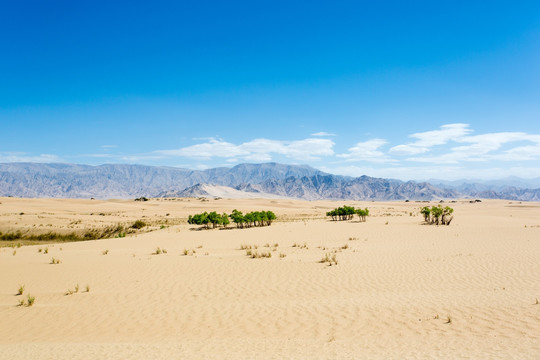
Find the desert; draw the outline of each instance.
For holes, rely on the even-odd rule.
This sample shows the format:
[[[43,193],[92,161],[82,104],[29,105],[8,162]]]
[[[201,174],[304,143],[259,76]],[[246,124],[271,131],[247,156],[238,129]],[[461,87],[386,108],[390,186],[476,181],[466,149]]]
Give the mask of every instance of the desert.
[[[540,351],[540,203],[498,200],[444,202],[455,209],[451,226],[425,225],[419,208],[439,202],[308,201],[285,199],[225,199],[184,198],[132,200],[28,199],[0,197],[0,230],[4,233],[71,233],[122,225],[129,230],[124,236],[86,241],[45,241],[3,240],[0,258],[0,359],[86,359],[219,358],[242,359],[362,359],[415,358],[538,359]],[[270,210],[278,216],[271,226],[236,229],[233,223],[225,229],[206,229],[186,223],[188,216],[202,211],[229,213],[234,211]],[[324,214],[342,204],[369,209],[368,220],[333,221]],[[255,258],[246,254],[255,250],[271,256]],[[137,221],[145,222],[139,230],[130,227]],[[324,262],[325,255],[335,256],[335,262]]]

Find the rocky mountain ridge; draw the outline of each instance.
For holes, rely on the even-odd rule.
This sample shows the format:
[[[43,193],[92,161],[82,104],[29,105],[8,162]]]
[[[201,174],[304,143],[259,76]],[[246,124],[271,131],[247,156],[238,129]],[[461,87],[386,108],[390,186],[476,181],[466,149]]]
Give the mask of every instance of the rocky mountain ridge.
[[[121,164],[111,164],[95,166],[72,164],[9,163],[0,165],[0,196],[70,198],[133,198],[143,196],[149,197],[212,196],[212,194],[228,194],[235,197],[264,197],[273,196],[295,198],[309,200],[328,199],[349,200],[433,200],[466,197],[540,201],[540,189],[525,189],[514,187],[494,190],[481,186],[435,186],[428,182],[403,181],[362,176],[356,178],[329,174],[305,165],[289,165],[274,163],[252,164],[240,164],[231,168],[221,167],[204,170],[193,170],[180,168]]]

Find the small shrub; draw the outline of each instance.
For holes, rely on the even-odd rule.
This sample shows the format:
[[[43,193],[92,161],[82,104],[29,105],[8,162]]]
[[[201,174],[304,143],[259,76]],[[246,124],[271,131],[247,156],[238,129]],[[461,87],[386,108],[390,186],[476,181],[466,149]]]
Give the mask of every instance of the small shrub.
[[[60,260],[54,257],[51,259],[51,264],[60,264],[61,262]]]
[[[446,324],[450,324],[452,323],[452,319],[450,315],[447,315],[447,320],[445,322]]]
[[[108,248],[107,250],[102,251],[102,255],[107,255],[109,252]]]
[[[281,258],[285,258],[287,255],[284,253],[280,253],[279,256]]]
[[[38,248],[38,253],[40,253],[44,250],[42,248]]]
[[[48,247],[46,247],[43,252],[44,254],[48,254],[49,250],[48,251]]]
[[[17,306],[21,307],[25,305],[25,300],[21,299],[21,301],[20,299]]]
[[[319,262],[322,263],[326,263],[330,266],[332,266],[332,264],[337,265],[338,263],[337,258],[335,252],[334,254],[326,253],[323,257]]]
[[[18,290],[17,295],[23,295],[25,289],[25,285],[20,285]]]
[[[30,295],[28,295],[27,298],[27,306],[29,307],[33,306],[33,305],[35,302],[35,297]]]
[[[259,252],[255,251],[251,253],[251,258],[270,258],[272,257],[272,253],[270,251],[264,252]]]
[[[148,225],[143,221],[141,220],[136,220],[131,227],[138,230],[143,228]]]
[[[17,252],[15,249],[12,254],[14,256],[15,256]]]
[[[90,292],[90,285],[86,285],[85,290],[87,293]]]
[[[75,291],[73,292],[78,293],[79,291],[79,284],[78,284],[76,285],[75,286]]]
[[[349,248],[349,246],[350,245],[346,244],[342,246],[341,249],[345,249],[344,250]]]
[[[162,254],[163,252],[163,250],[159,247],[157,247],[155,252],[153,253],[156,255]]]

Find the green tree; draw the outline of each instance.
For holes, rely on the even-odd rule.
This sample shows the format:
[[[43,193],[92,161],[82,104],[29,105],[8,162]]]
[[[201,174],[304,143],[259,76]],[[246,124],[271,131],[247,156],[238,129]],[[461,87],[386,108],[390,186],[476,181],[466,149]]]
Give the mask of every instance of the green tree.
[[[430,223],[431,208],[430,210],[430,208],[426,206],[427,207],[423,207],[420,211],[423,216],[426,223]]]

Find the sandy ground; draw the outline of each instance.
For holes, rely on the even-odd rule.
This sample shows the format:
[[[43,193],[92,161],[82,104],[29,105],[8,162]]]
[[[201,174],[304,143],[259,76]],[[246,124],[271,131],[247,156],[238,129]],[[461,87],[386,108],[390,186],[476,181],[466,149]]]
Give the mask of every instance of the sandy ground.
[[[424,226],[418,210],[422,203],[346,202],[347,205],[368,207],[372,214],[366,223],[328,221],[324,212],[345,202],[274,200],[153,200],[146,202],[0,198],[0,230],[69,231],[143,219],[151,224],[152,231],[122,238],[48,245],[48,254],[43,254],[44,245],[0,249],[0,359],[436,359],[540,359],[540,301],[540,204],[502,201],[485,201],[473,204],[463,200],[454,204],[455,218],[450,226]],[[244,211],[265,209],[274,211],[281,220],[265,228],[196,231],[183,220],[189,215],[204,210],[230,211],[235,208]],[[258,245],[258,251],[271,251],[272,258],[251,259],[239,248],[243,245]],[[319,262],[326,253],[335,252],[339,264],[330,266]],[[29,294],[36,296],[33,307],[16,305]],[[16,296],[20,284],[25,286],[24,296]],[[167,254],[152,255],[159,246]],[[78,284],[80,292],[65,295]],[[50,264],[52,256],[62,263]]]

